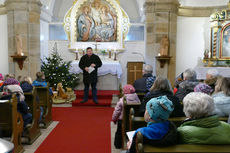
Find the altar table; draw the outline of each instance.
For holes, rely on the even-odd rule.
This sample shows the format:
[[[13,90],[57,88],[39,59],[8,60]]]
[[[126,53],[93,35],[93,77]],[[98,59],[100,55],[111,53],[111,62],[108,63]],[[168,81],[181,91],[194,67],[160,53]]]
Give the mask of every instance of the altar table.
[[[120,78],[122,74],[122,68],[119,62],[117,61],[102,61],[103,64],[102,65],[98,70],[98,76],[100,76],[108,74],[117,75],[117,78]],[[83,72],[78,65],[79,63],[79,61],[73,61],[71,64],[70,72],[80,74],[78,73],[83,73]]]
[[[102,65],[98,70],[98,76],[97,89],[100,90],[119,90],[119,83],[122,73],[122,68],[119,62],[117,61],[102,61],[103,64]],[[78,67],[79,61],[73,61],[71,64],[70,72],[79,74],[80,81],[76,88],[78,90],[82,90],[84,89],[83,78],[83,73],[79,66]]]

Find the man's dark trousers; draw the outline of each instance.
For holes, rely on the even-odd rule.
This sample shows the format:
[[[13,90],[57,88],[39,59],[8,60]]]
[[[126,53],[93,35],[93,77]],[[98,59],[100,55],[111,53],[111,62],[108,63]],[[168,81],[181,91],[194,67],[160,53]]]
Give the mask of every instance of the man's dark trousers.
[[[82,100],[87,101],[88,99],[89,89],[89,85],[91,84],[92,90],[92,95],[93,101],[97,101],[97,91],[96,84],[98,83],[94,82],[96,83],[91,83],[88,84],[89,83],[84,83],[85,88],[84,89],[84,99]]]

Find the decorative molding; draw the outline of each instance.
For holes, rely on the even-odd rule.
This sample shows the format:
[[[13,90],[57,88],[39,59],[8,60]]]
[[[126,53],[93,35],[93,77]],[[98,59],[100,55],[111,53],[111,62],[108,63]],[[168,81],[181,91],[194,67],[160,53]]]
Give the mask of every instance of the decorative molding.
[[[210,17],[211,14],[219,10],[220,11],[224,9],[227,9],[228,8],[227,4],[226,6],[221,6],[205,7],[186,7],[188,6],[180,7],[178,9],[178,16],[193,17]]]

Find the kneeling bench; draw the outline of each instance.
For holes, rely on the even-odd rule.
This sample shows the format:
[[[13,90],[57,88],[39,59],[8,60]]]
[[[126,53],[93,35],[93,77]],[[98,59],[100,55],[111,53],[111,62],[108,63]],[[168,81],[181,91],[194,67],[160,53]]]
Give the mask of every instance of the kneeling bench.
[[[169,146],[162,147],[158,147],[146,144],[143,144],[143,135],[139,132],[137,133],[136,144],[136,152],[139,153],[152,153],[159,152],[163,153],[168,152],[203,152],[207,153],[216,152],[222,153],[223,152],[230,152],[230,145],[204,145],[186,144],[180,144]]]

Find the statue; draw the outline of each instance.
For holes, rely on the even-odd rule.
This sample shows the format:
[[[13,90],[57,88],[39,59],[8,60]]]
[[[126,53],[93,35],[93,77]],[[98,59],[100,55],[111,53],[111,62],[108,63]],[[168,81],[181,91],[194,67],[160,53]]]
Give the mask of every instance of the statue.
[[[165,36],[161,39],[160,46],[160,55],[163,56],[168,56],[168,55],[169,41],[167,36]]]
[[[17,55],[21,56],[25,55],[23,53],[22,44],[22,40],[20,35],[18,34],[17,33],[15,39],[16,45]]]

